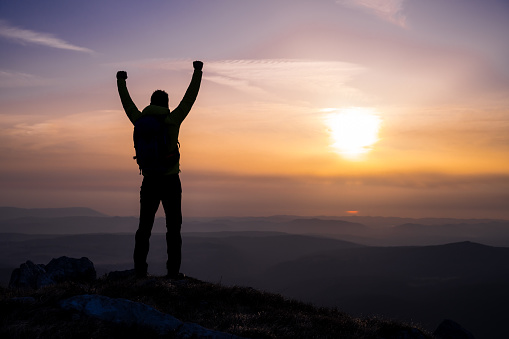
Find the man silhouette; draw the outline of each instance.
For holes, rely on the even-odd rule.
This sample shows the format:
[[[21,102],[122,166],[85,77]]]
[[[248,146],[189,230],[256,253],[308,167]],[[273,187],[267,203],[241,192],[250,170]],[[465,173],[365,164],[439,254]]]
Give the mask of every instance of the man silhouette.
[[[178,160],[177,162],[161,174],[142,169],[143,179],[140,192],[140,209],[139,226],[135,236],[135,246],[133,255],[135,272],[137,277],[146,277],[148,268],[147,259],[149,248],[149,241],[156,213],[161,201],[163,206],[166,218],[167,268],[167,276],[175,280],[185,276],[180,272],[182,239],[180,234],[182,221],[181,204],[181,197],[182,191],[179,175],[180,169]],[[117,86],[123,107],[133,126],[139,118],[148,115],[152,115],[164,121],[168,151],[178,151],[178,137],[180,125],[190,111],[196,99],[201,84],[203,62],[199,61],[193,61],[194,71],[191,82],[181,102],[172,112],[169,108],[169,98],[167,93],[161,90],[157,90],[152,94],[150,104],[140,112],[132,100],[126,86],[127,73],[123,71],[117,72]]]

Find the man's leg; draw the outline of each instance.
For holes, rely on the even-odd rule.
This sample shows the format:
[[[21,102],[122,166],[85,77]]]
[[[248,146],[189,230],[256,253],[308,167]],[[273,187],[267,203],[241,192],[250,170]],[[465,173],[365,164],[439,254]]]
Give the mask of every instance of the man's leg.
[[[181,261],[181,253],[182,243],[181,232],[182,217],[181,208],[181,200],[182,192],[180,179],[178,174],[174,175],[166,176],[165,181],[165,186],[164,197],[162,201],[166,217],[166,225],[167,231],[166,235],[167,251],[168,258],[167,263],[168,276],[176,278],[180,271]]]
[[[133,257],[136,275],[141,276],[146,276],[148,265],[146,261],[149,250],[149,241],[154,222],[155,217],[160,201],[157,191],[157,182],[144,177],[140,192],[140,210],[139,227],[135,236],[135,245]]]

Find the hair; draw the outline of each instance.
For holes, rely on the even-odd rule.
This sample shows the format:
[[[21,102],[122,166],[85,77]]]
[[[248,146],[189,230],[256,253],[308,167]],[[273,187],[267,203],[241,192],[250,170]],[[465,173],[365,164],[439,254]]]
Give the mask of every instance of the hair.
[[[154,91],[151,97],[151,101],[150,104],[159,106],[169,108],[169,97],[167,93],[165,91],[161,90],[157,90],[155,91]]]

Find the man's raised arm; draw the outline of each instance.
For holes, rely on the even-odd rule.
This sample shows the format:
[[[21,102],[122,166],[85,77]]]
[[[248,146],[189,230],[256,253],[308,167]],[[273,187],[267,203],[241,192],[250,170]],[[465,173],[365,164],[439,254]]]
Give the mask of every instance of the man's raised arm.
[[[199,61],[194,61],[193,64],[194,70],[191,82],[183,98],[180,103],[171,113],[167,119],[175,121],[179,124],[184,120],[190,111],[195,101],[199,91],[202,77],[203,62]]]
[[[132,100],[127,89],[126,81],[127,77],[127,73],[124,71],[118,71],[116,75],[117,80],[117,84],[118,90],[123,107],[128,117],[133,124],[141,114]]]

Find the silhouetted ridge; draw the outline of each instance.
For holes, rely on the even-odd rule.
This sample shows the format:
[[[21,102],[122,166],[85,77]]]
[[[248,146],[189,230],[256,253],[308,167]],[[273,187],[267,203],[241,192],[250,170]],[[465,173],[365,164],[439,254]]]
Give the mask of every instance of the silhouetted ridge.
[[[308,219],[297,219],[285,223],[286,225],[285,230],[290,232],[303,233],[328,234],[357,234],[364,233],[368,228],[364,225],[347,221],[339,220],[325,220],[314,218]]]
[[[97,216],[74,216],[42,217],[30,216],[4,220],[0,224],[0,233],[20,233],[43,234],[73,234],[96,233],[116,233],[131,232],[133,227],[137,227],[138,219],[134,217],[119,217]]]
[[[30,208],[4,207],[0,207],[0,220],[4,220],[21,218],[28,217],[46,218],[67,217],[88,217],[92,216],[97,217],[105,217],[106,215],[92,209],[84,207],[56,208]]]
[[[491,222],[473,223],[457,223],[451,224],[429,225],[413,223],[408,223],[393,227],[393,230],[401,232],[411,232],[415,234],[430,234],[453,235],[477,236],[480,233],[495,234],[502,231],[507,231],[509,227],[509,221],[489,221]]]
[[[439,245],[441,246],[451,248],[458,248],[462,249],[467,248],[485,249],[494,248],[491,246],[485,245],[470,241],[464,241],[460,242],[457,242],[443,245]]]

